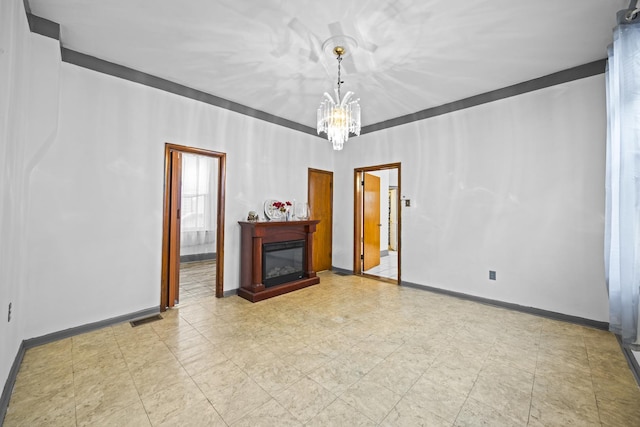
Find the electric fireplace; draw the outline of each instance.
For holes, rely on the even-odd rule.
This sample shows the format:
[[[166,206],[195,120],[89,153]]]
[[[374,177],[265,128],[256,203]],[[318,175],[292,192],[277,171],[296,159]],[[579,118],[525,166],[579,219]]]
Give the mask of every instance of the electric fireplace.
[[[320,280],[313,269],[313,235],[319,220],[302,220],[300,221],[238,222],[241,228],[240,267],[240,287],[237,291],[238,295],[252,302],[256,302],[319,283]]]

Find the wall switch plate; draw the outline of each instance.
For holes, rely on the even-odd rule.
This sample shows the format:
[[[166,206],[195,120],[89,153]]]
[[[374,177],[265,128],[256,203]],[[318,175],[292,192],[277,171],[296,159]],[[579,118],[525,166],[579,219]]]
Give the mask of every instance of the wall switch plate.
[[[489,274],[489,279],[492,280],[496,280],[496,271],[491,271],[490,269]]]
[[[405,205],[405,207],[410,207],[411,205],[410,199],[404,199]]]

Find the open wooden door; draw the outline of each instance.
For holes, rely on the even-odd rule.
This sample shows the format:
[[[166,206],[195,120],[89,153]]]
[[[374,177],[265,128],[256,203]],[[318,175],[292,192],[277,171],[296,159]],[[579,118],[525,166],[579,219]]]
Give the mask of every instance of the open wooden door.
[[[170,185],[169,226],[169,288],[168,303],[167,307],[172,307],[179,302],[180,253],[180,218],[181,196],[182,164],[182,157],[180,151],[172,151],[170,160],[171,162],[170,168],[171,172]]]
[[[381,225],[380,218],[380,177],[365,172],[363,182],[363,192],[364,196],[363,207],[363,270],[366,271],[380,264],[380,229]]]
[[[180,254],[180,233],[182,190],[182,153],[190,153],[216,158],[218,163],[216,225],[216,252],[215,295],[219,298],[224,296],[223,282],[224,274],[224,223],[225,201],[226,163],[226,154],[197,148],[181,146],[167,143],[165,147],[165,187],[163,215],[161,290],[160,310],[163,311],[178,304],[179,298]]]
[[[401,163],[390,163],[380,165],[354,168],[354,211],[353,268],[354,274],[369,276],[385,281],[401,284],[401,255],[402,247],[401,232],[402,218],[400,206],[401,182]],[[382,231],[381,226],[382,221],[386,225],[395,225],[395,248],[389,242],[389,249],[395,252],[392,257],[381,259],[381,251],[387,247],[387,242],[381,242]],[[389,205],[395,212],[394,219],[387,212],[380,212],[381,206],[390,194],[392,199]],[[379,198],[382,190],[385,199]],[[378,265],[380,268],[367,272]],[[386,193],[391,187],[395,191]]]
[[[313,271],[319,271],[330,270],[332,267],[332,216],[333,184],[333,172],[310,169],[308,171],[308,197],[310,213],[310,219],[320,220],[316,227],[316,231],[313,235]]]

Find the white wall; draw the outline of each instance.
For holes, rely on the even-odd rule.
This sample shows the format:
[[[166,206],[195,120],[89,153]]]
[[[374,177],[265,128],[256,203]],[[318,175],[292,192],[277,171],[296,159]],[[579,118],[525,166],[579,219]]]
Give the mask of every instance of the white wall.
[[[25,78],[28,70],[28,30],[17,1],[2,1],[0,5],[0,78],[0,109],[1,113],[0,130],[0,237],[0,306],[0,382],[4,385],[22,338],[24,319],[21,315],[22,291],[25,282],[20,253],[26,249],[22,243],[26,232],[20,213],[24,207],[25,201],[21,191],[24,179],[23,136],[24,128],[21,124],[21,115],[26,112],[27,91]],[[15,315],[11,323],[6,322],[9,302],[15,309]]]
[[[23,2],[18,0],[0,1],[0,95],[0,200],[0,381],[4,385],[24,335],[28,317],[29,300],[26,294],[29,268],[28,261],[28,230],[27,216],[31,207],[29,203],[29,188],[31,173],[52,140],[57,123],[58,94],[57,85],[60,55],[58,45],[55,41],[29,32]],[[8,304],[12,304],[12,319],[8,322]]]
[[[338,213],[334,231],[334,266],[352,269],[353,201],[352,176],[354,168],[396,162],[402,162],[402,195],[412,200],[411,208],[402,208],[402,281],[410,282],[600,321],[608,321],[608,305],[604,282],[603,249],[605,123],[604,76],[600,75],[350,139],[336,158],[334,208]],[[488,270],[497,270],[497,281],[488,281]]]
[[[389,187],[398,187],[398,173],[397,168],[393,168],[388,170],[389,176]]]
[[[330,145],[317,138],[232,112],[64,63],[61,67],[61,91],[59,131],[54,144],[35,170],[31,190],[32,209],[29,216],[30,237],[29,241],[31,270],[27,299],[29,303],[27,338],[158,306],[160,298],[160,274],[165,142],[208,149],[227,153],[224,290],[232,290],[239,286],[239,220],[245,220],[249,210],[260,211],[265,198],[305,200],[307,167],[332,170],[332,153]]]

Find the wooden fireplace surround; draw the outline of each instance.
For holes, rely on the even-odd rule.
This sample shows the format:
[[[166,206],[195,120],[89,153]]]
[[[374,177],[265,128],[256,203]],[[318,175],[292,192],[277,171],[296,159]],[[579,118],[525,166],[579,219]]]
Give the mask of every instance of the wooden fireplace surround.
[[[319,279],[313,269],[313,235],[320,220],[305,220],[302,221],[239,222],[241,229],[241,264],[240,287],[238,291],[238,295],[252,302],[256,302],[306,287],[319,283]],[[304,240],[306,253],[303,262],[303,278],[266,288],[263,283],[262,270],[262,252],[263,244],[290,241],[292,240]]]

